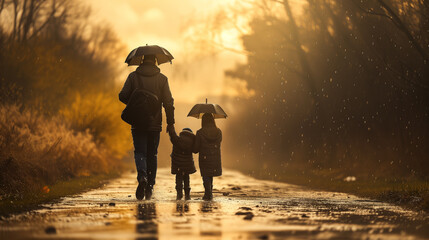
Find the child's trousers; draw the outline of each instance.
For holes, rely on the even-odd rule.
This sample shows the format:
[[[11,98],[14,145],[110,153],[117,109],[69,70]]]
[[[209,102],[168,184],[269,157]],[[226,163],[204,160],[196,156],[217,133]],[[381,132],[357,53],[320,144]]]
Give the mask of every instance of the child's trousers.
[[[212,190],[213,186],[213,177],[209,176],[204,176],[202,177],[203,181],[203,184],[205,189]]]
[[[178,172],[176,175],[176,190],[180,190],[184,189],[185,191],[189,189],[190,189],[190,179],[189,174],[187,174],[184,172]]]

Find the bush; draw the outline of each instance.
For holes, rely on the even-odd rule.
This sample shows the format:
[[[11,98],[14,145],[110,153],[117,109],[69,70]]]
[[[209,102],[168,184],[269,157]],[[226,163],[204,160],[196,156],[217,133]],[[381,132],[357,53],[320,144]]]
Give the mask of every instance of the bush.
[[[76,131],[88,131],[95,139],[97,143],[106,148],[113,157],[120,158],[126,154],[132,145],[129,127],[126,123],[121,120],[120,113],[124,106],[117,100],[117,94],[113,93],[110,94],[101,92],[99,93],[88,94],[84,96],[78,93],[77,93],[73,102],[70,106],[66,106],[61,109],[60,112],[66,122],[70,123],[71,128]]]
[[[43,186],[55,183],[56,181],[69,179],[73,177],[95,174],[107,173],[118,167],[119,162],[112,158],[104,148],[98,147],[89,131],[77,132],[72,130],[58,118],[47,118],[33,110],[28,110],[16,104],[0,106],[0,196],[5,197],[21,197],[23,192],[29,193],[42,190]]]

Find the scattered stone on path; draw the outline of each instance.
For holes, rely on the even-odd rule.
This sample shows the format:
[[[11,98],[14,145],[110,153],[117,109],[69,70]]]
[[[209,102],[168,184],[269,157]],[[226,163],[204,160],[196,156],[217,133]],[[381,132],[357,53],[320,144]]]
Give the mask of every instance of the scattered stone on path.
[[[106,222],[105,225],[108,226],[112,225],[112,223],[110,222]]]
[[[109,206],[115,206],[117,205],[113,202],[111,202],[110,201]]]
[[[305,214],[302,214],[301,217],[304,218],[309,218],[309,216]]]
[[[251,211],[253,209],[249,207],[240,207],[240,209],[248,211]]]
[[[252,214],[252,212],[247,212],[239,211],[234,214],[236,215],[245,215]]]
[[[266,235],[262,235],[258,237],[260,238],[258,239],[265,240],[269,239],[269,236],[265,234]]]
[[[128,197],[131,197],[133,195],[128,195]]]
[[[47,226],[49,227],[45,228],[45,233],[48,234],[56,234],[57,232],[55,227],[53,226]]]
[[[103,203],[100,203],[100,207],[104,206],[103,205]]]
[[[227,196],[230,195],[230,192],[223,192],[223,196]]]
[[[250,212],[250,213],[246,215],[243,219],[246,220],[252,220],[254,216],[254,214]]]
[[[254,216],[254,214],[252,212],[248,211],[239,211],[234,214],[236,215],[243,215],[246,216],[242,219],[247,220],[252,220]],[[246,209],[250,209],[250,210],[252,209],[248,208]],[[244,208],[246,208],[245,206]]]
[[[241,190],[241,187],[237,186],[233,187],[230,189],[235,190]]]

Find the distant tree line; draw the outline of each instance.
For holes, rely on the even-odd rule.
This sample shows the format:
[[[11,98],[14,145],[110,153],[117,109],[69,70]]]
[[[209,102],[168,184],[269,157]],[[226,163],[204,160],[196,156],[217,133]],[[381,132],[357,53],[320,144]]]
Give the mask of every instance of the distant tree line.
[[[91,9],[81,1],[67,0],[1,0],[0,8],[0,103],[20,104],[26,108],[36,109],[45,114],[52,116],[63,115],[64,121],[77,131],[88,131],[101,143],[111,142],[112,148],[116,148],[113,138],[123,134],[119,116],[121,107],[117,100],[117,87],[114,81],[120,71],[117,64],[119,55],[123,54],[124,47],[115,34],[108,25],[95,22],[91,16]]]
[[[18,96],[27,104],[43,106],[43,109],[54,112],[73,97],[74,92],[107,90],[114,88],[114,80],[118,70],[117,66],[113,65],[116,58],[121,52],[121,45],[116,36],[108,26],[92,23],[90,17],[90,9],[78,1],[64,0],[2,0],[0,4],[0,64],[1,90],[0,100],[5,101],[15,101]]]
[[[260,0],[253,5],[255,12],[249,23],[249,31],[242,34],[241,38],[248,61],[226,72],[227,76],[244,80],[255,93],[251,98],[235,98],[234,103],[240,117],[229,125],[233,144],[228,149],[237,153],[238,161],[254,168],[276,172],[294,165],[304,168],[322,169],[335,168],[342,169],[345,174],[358,174],[370,177],[387,175],[428,177],[429,167],[429,1],[425,0],[307,0],[302,9],[302,13],[297,13],[293,7],[295,1],[281,0]]]

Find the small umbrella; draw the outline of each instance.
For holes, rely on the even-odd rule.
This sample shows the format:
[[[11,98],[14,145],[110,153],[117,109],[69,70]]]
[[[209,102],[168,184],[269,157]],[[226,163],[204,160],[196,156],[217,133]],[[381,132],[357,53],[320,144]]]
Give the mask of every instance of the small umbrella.
[[[200,118],[206,113],[210,113],[214,116],[215,120],[217,118],[225,118],[228,116],[227,115],[224,111],[219,105],[215,104],[208,104],[206,98],[206,103],[204,104],[196,104],[190,111],[187,116],[190,117]]]
[[[131,51],[127,57],[124,63],[128,63],[128,66],[133,65],[139,65],[141,64],[143,59],[144,59],[144,55],[155,55],[158,65],[161,64],[168,62],[172,63],[171,62],[174,58],[169,51],[164,48],[157,45],[148,45],[144,46],[141,46]]]

